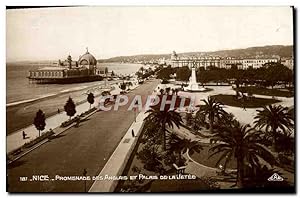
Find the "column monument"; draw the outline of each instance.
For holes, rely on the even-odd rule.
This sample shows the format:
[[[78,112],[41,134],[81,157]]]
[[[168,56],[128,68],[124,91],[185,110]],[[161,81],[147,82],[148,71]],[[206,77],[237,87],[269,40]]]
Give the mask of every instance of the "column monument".
[[[207,89],[203,87],[199,87],[199,86],[196,79],[196,73],[195,68],[193,65],[191,69],[192,70],[191,75],[189,79],[189,83],[187,87],[184,88],[184,91],[197,92],[201,92],[206,90]]]

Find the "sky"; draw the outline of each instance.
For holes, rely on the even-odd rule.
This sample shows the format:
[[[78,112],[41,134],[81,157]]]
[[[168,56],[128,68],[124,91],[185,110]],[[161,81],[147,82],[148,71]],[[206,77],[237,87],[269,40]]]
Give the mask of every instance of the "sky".
[[[86,53],[86,47],[98,59],[129,55],[170,53],[174,50],[178,52],[201,52],[269,45],[293,45],[293,16],[291,7],[191,7],[174,7],[155,6],[153,7],[78,7],[56,8],[21,9],[6,11],[6,58],[8,62],[14,61],[37,60],[53,60],[64,59],[70,54],[76,61],[81,54]]]

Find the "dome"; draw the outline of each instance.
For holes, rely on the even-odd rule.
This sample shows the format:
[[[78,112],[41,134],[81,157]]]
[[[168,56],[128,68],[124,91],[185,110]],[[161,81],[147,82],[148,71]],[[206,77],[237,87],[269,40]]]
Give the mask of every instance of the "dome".
[[[78,61],[79,65],[95,65],[97,64],[97,60],[96,59],[93,55],[88,52],[88,49],[87,51],[84,55],[80,56]]]

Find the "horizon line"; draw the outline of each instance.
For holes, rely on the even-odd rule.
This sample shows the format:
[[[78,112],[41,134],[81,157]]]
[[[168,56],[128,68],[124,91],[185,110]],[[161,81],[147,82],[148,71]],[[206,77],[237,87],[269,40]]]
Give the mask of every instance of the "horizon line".
[[[237,50],[247,49],[252,48],[259,47],[278,46],[294,46],[294,44],[266,44],[268,45],[252,46],[241,48],[227,48],[215,50],[201,51],[192,51],[180,52],[176,54],[191,53],[210,53],[222,51]],[[126,55],[122,55],[112,56],[108,58],[104,58],[98,59],[96,58],[97,61],[101,60],[105,60],[120,57],[125,57],[138,56],[157,55],[168,55],[173,53],[171,52],[169,53],[150,53],[138,54]],[[60,59],[50,60],[52,59],[28,60],[30,59],[24,59],[22,60],[6,60],[6,63],[10,63],[25,62],[42,61],[40,62],[49,61],[56,61]],[[177,51],[175,50],[170,50],[173,51]]]

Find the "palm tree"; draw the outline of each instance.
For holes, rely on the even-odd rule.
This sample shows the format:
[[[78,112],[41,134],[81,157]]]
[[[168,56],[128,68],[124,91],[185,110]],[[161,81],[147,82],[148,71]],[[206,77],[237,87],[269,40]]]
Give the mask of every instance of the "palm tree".
[[[179,113],[172,109],[173,110],[166,108],[164,110],[160,110],[160,105],[156,105],[158,106],[153,106],[147,111],[144,113],[149,113],[149,114],[145,119],[145,121],[150,121],[153,123],[154,123],[159,126],[160,133],[162,134],[163,145],[163,149],[165,152],[166,148],[166,134],[167,130],[166,129],[166,125],[168,125],[168,127],[172,127],[175,125],[179,128],[182,124],[182,119]]]
[[[259,127],[260,129],[264,127],[266,127],[265,129],[267,133],[269,133],[272,137],[273,139],[272,148],[275,152],[276,142],[276,138],[279,132],[278,129],[282,129],[280,130],[285,134],[289,133],[288,132],[287,130],[291,130],[292,129],[294,125],[291,113],[290,113],[288,108],[280,105],[276,106],[277,105],[267,105],[269,106],[265,106],[262,110],[257,110],[257,114],[254,118],[255,127]]]
[[[185,153],[188,149],[189,153],[189,154],[193,154],[195,152],[199,153],[203,148],[200,143],[199,141],[196,141],[184,138],[183,139],[179,137],[175,134],[171,134],[170,136],[169,147],[168,149],[173,152],[178,154],[178,162],[176,162],[178,166],[181,166],[182,158],[183,153]]]
[[[210,142],[216,144],[210,148],[210,151],[213,152],[209,157],[222,153],[222,154],[216,164],[217,166],[224,159],[224,170],[228,162],[234,157],[237,163],[237,174],[236,183],[239,188],[242,188],[243,186],[244,175],[246,168],[252,168],[257,167],[261,165],[261,159],[268,163],[272,165],[276,163],[275,158],[268,148],[258,142],[262,141],[261,140],[261,133],[250,128],[250,125],[242,125],[236,120],[229,125],[220,126],[219,130],[220,132],[213,135]]]
[[[207,100],[200,100],[202,101],[206,104],[202,106],[200,106],[200,109],[198,113],[202,114],[208,117],[209,121],[209,126],[211,134],[213,131],[213,125],[215,121],[216,118],[219,118],[226,113],[223,109],[223,104],[215,100],[216,99],[209,96]]]

